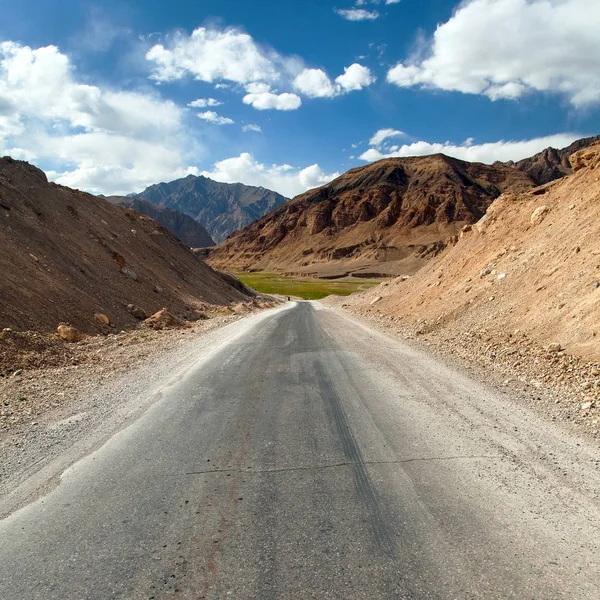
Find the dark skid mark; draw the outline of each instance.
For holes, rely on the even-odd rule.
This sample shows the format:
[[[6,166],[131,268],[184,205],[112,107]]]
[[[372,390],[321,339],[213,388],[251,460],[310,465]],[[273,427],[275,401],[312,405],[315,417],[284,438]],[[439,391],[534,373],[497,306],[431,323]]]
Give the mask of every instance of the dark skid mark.
[[[368,514],[370,526],[375,542],[385,555],[393,557],[395,553],[395,542],[393,533],[389,526],[390,520],[385,517],[378,495],[366,470],[360,449],[350,429],[345,411],[340,398],[331,380],[326,373],[320,361],[315,361],[313,365],[315,374],[323,400],[330,407],[333,418],[333,424],[342,442],[344,454],[352,468],[353,472],[356,491]]]

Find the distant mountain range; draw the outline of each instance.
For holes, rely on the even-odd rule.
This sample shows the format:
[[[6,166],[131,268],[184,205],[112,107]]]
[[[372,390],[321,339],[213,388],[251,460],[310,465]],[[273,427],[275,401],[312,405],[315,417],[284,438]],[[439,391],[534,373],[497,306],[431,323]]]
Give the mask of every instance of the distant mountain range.
[[[235,234],[209,253],[209,261],[213,266],[233,270],[269,270],[333,277],[351,273],[356,275],[413,273],[427,260],[441,251],[449,239],[459,234],[463,226],[474,223],[482,217],[495,199],[505,192],[521,193],[573,172],[569,157],[574,152],[590,145],[600,137],[582,139],[562,150],[548,149],[518,163],[496,163],[492,165],[467,162],[440,154],[426,156],[386,159],[348,171],[328,184],[300,195]]]
[[[550,147],[530,157],[517,162],[512,162],[502,163],[508,166],[513,166],[527,173],[537,185],[542,185],[567,175],[571,174],[573,170],[569,158],[572,154],[593,144],[600,141],[600,136],[595,136],[577,140],[567,147],[562,149],[557,149]]]
[[[205,177],[191,175],[168,183],[161,183],[150,186],[140,193],[129,195],[132,199],[145,201],[158,206],[173,209],[192,218],[202,225],[216,242],[221,242],[234,232],[243,228],[272,210],[286,203],[288,199],[280,194],[262,187],[249,186],[239,183],[230,184],[217,182]]]
[[[174,209],[156,205],[136,197],[114,196],[104,197],[112,203],[133,209],[154,219],[168,229],[174,234],[185,244],[191,248],[205,247],[214,246],[215,242],[205,228],[193,218]]]

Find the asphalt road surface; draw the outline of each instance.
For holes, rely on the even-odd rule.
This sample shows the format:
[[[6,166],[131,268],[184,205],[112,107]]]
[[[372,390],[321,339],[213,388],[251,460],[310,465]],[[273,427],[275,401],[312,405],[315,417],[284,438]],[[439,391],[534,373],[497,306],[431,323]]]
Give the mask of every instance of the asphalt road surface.
[[[600,526],[598,454],[594,446],[580,442],[496,392],[426,354],[376,332],[336,312],[305,302],[266,314],[250,329],[215,351],[164,392],[162,398],[131,425],[114,436],[104,446],[68,469],[52,491],[0,522],[0,596],[1,600],[198,598],[229,599],[494,599],[600,598]]]

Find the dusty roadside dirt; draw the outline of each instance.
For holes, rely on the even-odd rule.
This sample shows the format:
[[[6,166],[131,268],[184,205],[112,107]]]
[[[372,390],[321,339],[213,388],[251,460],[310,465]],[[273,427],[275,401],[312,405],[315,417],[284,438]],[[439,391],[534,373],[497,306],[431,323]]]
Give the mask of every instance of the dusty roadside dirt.
[[[600,438],[600,255],[598,224],[600,220],[600,143],[571,155],[573,174],[521,195],[505,194],[494,202],[480,221],[463,229],[459,238],[415,274],[385,282],[367,292],[337,302],[352,312],[404,337],[418,339],[448,356],[456,357],[471,367],[480,369],[483,377],[522,391],[527,401],[553,420],[564,422],[596,439]]]
[[[20,334],[19,339],[27,339],[34,349],[13,358],[13,367],[9,368],[0,379],[0,442],[5,435],[18,436],[31,427],[39,426],[43,420],[52,419],[54,411],[69,410],[77,398],[111,379],[122,375],[150,357],[160,357],[191,337],[201,335],[239,318],[238,314],[230,314],[216,317],[205,321],[199,321],[186,328],[155,331],[147,328],[101,336],[91,336],[80,342],[72,344],[63,341],[54,336],[34,333]]]
[[[449,328],[424,332],[418,322],[407,323],[398,317],[384,314],[375,306],[366,308],[360,304],[366,293],[347,298],[329,297],[321,301],[327,306],[348,312],[389,335],[395,336],[435,354],[484,381],[506,391],[510,391],[512,396],[527,405],[546,418],[563,425],[575,433],[600,442],[600,364],[569,354],[564,351],[552,352],[527,335],[516,333],[498,334],[490,324],[469,332]]]
[[[97,336],[69,346],[69,354],[78,364],[61,363],[57,366],[23,369],[21,373],[0,378],[0,518],[35,497],[54,482],[57,476],[75,460],[88,454],[150,407],[160,396],[163,388],[202,358],[205,352],[227,341],[269,310],[250,309],[214,316],[210,319],[193,323],[184,328],[156,331],[147,329],[125,332],[105,337]],[[275,302],[269,302],[270,307],[278,306]]]

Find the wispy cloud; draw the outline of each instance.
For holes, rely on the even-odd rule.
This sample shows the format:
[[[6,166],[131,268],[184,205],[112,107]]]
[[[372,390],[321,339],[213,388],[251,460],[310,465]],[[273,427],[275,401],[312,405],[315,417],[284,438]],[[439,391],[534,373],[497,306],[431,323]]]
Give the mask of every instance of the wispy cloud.
[[[376,20],[380,16],[378,11],[374,10],[370,10],[358,8],[351,9],[334,9],[337,14],[343,18],[350,21],[359,21]]]
[[[197,113],[197,117],[203,120],[216,125],[225,125],[232,124],[235,122],[230,118],[219,115],[213,111],[206,111],[198,114]]]
[[[259,125],[255,124],[248,124],[242,126],[242,130],[245,132],[252,132],[261,133],[262,131],[261,127]]]

